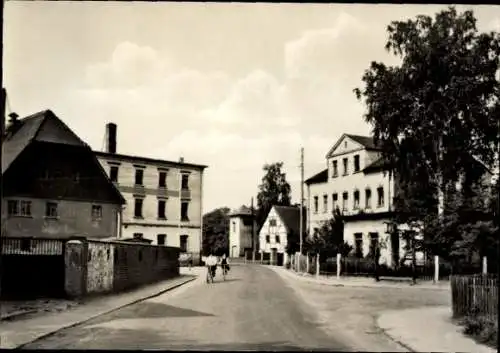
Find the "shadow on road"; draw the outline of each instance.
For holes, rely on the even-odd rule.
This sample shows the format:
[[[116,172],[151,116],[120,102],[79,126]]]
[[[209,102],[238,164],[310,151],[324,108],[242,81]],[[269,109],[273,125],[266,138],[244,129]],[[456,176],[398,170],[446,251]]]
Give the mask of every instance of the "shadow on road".
[[[98,318],[100,322],[118,319],[127,319],[131,318],[135,319],[146,318],[155,318],[178,317],[213,317],[213,314],[172,306],[165,304],[145,301],[136,304],[132,306],[121,309],[120,311],[104,315]]]
[[[226,278],[225,282],[224,280],[220,280],[213,282],[216,283],[227,283],[241,281],[241,279],[237,278]]]

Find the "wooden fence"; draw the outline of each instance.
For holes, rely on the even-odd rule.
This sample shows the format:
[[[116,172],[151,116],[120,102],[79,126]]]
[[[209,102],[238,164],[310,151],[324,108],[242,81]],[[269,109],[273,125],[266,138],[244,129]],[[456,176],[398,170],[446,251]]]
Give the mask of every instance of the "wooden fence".
[[[453,275],[451,281],[453,317],[458,318],[475,315],[484,316],[496,322],[498,314],[498,277],[494,275],[470,275],[466,276],[460,275]]]

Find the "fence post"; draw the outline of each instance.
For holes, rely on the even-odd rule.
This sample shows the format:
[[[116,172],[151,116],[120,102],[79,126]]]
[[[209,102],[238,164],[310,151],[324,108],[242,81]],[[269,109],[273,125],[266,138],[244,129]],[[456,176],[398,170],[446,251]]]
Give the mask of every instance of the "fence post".
[[[306,262],[306,273],[309,273],[310,267],[310,260],[309,253],[307,253]]]
[[[341,267],[341,255],[339,252],[337,255],[336,261],[337,259],[337,279],[340,279]]]
[[[319,278],[320,272],[320,256],[319,252],[316,256],[316,277]]]
[[[483,256],[482,267],[482,272],[483,274],[487,274],[487,257],[485,256]]]
[[[255,251],[252,251],[252,262],[254,265],[255,261]]]
[[[434,283],[438,283],[439,281],[439,256],[435,255],[434,258]]]

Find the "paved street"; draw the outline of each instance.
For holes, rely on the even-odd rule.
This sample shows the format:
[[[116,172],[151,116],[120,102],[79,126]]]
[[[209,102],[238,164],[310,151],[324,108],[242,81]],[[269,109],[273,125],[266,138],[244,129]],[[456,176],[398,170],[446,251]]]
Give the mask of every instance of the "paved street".
[[[186,349],[213,350],[354,350],[340,335],[329,334],[319,327],[320,319],[316,312],[289,287],[288,281],[270,269],[262,266],[233,266],[226,282],[221,282],[221,278],[217,276],[215,284],[205,284],[203,276],[191,283],[173,291],[100,317],[79,326],[61,331],[54,335],[25,346],[25,348],[54,349]]]

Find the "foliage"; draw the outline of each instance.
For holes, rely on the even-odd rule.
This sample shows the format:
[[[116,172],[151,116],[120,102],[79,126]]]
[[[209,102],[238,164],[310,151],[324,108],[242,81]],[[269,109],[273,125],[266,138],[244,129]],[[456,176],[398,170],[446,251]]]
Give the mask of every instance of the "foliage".
[[[204,255],[208,255],[211,252],[218,256],[224,253],[229,254],[229,215],[230,209],[226,207],[222,207],[214,210],[208,213],[203,216],[203,232],[202,251]]]
[[[427,238],[425,244],[443,255],[475,243],[486,233],[491,234],[491,220],[485,223],[476,219],[472,222],[464,223],[464,219],[453,212],[458,209],[465,215],[464,205],[475,197],[460,196],[460,201],[447,200],[449,213],[437,220],[438,201],[446,198],[447,190],[464,175],[466,189],[474,186],[474,173],[479,169],[477,159],[489,166],[493,164],[497,147],[500,139],[498,126],[500,85],[496,76],[499,69],[500,33],[479,33],[476,26],[476,20],[471,10],[459,14],[453,6],[432,17],[421,15],[412,20],[392,22],[388,27],[387,50],[401,59],[399,66],[387,66],[382,63],[373,62],[363,76],[364,88],[354,90],[359,100],[364,99],[367,105],[365,120],[373,126],[374,140],[383,149],[382,156],[395,175],[397,190],[395,197],[396,223],[407,223],[414,230],[425,230]]]
[[[298,233],[293,231],[294,230],[290,230],[288,234],[287,240],[287,244],[285,248],[285,252],[289,255],[293,255],[294,254],[300,250],[300,238]],[[304,238],[308,239],[307,238],[307,233],[306,231],[306,235]]]
[[[486,344],[491,347],[497,348],[498,344],[497,340],[498,328],[498,320],[492,320],[485,316],[475,315],[471,315],[465,317],[460,323],[464,328],[464,333],[472,337],[481,343]]]
[[[283,206],[290,206],[291,202],[291,189],[290,185],[286,180],[286,174],[282,172],[283,162],[279,162],[271,164],[265,164],[263,170],[265,173],[262,179],[262,182],[259,186],[259,191],[257,195],[257,210],[256,214],[258,229],[262,226],[271,208],[276,205]]]
[[[343,238],[344,228],[344,221],[340,211],[338,208],[332,212],[332,218],[324,222],[315,234],[306,238],[303,247],[304,251],[308,252],[312,255],[320,254],[320,258],[324,258],[335,257],[340,252],[342,256],[346,256],[351,252],[352,248],[349,244],[345,243]]]

